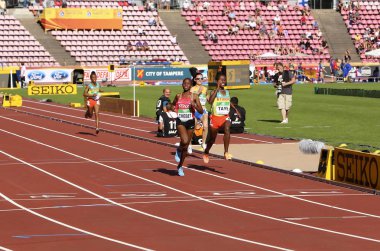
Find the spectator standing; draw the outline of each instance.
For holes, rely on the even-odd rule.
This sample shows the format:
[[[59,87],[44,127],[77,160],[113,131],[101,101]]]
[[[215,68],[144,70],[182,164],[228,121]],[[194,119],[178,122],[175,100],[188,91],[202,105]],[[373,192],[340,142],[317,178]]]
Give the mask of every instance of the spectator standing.
[[[177,41],[177,35],[176,34],[174,35],[170,38],[170,40],[172,44],[173,45],[177,45],[178,44]]]
[[[6,13],[6,2],[4,0],[0,0],[0,11],[2,15],[5,15]],[[25,8],[26,1],[27,0],[24,0],[24,6]]]
[[[26,86],[26,82],[25,84],[26,76],[26,67],[24,63],[21,63],[21,70],[20,74],[21,80],[21,88],[27,87]]]
[[[190,1],[189,0],[185,0],[183,4],[183,10],[186,10],[184,11],[189,10],[190,6]]]
[[[278,94],[277,103],[279,111],[280,110],[282,118],[282,124],[286,124],[289,122],[288,118],[289,114],[289,111],[292,105],[292,86],[295,82],[295,75],[291,74],[292,73],[288,70],[284,70],[284,66],[281,62],[277,64],[277,68],[278,72],[274,75],[274,86],[277,90]]]

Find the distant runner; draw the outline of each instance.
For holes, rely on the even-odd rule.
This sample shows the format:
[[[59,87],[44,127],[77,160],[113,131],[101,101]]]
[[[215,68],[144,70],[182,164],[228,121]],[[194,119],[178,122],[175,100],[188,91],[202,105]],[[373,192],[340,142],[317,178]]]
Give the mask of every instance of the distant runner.
[[[84,92],[83,96],[85,97],[86,101],[87,110],[85,114],[85,118],[92,118],[92,117],[95,111],[96,130],[96,134],[100,133],[99,132],[99,119],[100,93],[103,90],[100,90],[100,85],[97,81],[97,77],[95,72],[93,70],[90,75],[90,77],[91,83],[86,86]]]

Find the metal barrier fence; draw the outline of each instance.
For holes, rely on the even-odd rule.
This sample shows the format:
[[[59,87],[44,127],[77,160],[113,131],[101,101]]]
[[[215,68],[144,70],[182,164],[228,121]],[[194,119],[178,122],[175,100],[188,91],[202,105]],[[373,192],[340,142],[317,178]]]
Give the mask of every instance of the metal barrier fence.
[[[376,98],[380,98],[380,90],[374,90],[354,89],[341,89],[327,88],[323,88],[315,87],[314,89],[314,93],[316,94],[329,95],[351,96],[362,97]]]

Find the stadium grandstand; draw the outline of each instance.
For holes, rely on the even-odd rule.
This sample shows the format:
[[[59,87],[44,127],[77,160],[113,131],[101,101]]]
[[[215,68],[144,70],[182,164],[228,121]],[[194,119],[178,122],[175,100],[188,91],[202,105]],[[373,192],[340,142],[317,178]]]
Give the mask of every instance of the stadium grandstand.
[[[18,20],[14,17],[10,15],[0,15],[0,45],[1,51],[0,60],[3,66],[7,66],[18,65],[24,62],[26,65],[36,67],[46,67],[57,66],[59,65],[56,61],[34,37],[22,26]]]
[[[355,47],[360,57],[363,62],[378,62],[378,59],[371,56],[366,56],[365,53],[380,48],[379,42],[380,24],[380,1],[346,1],[348,2],[343,2],[339,5],[339,9],[344,19],[352,39],[355,43]]]
[[[121,65],[136,61],[190,64],[195,53],[210,54],[203,60],[210,59],[214,61],[231,60],[249,60],[254,64],[272,64],[277,61],[290,61],[294,63],[316,64],[329,61],[331,57],[336,58],[343,58],[345,50],[350,50],[353,61],[378,62],[376,58],[364,54],[380,47],[378,42],[380,17],[379,12],[380,5],[378,1],[296,1],[292,0],[266,1],[220,1],[208,0],[171,2],[171,11],[159,1],[135,2],[105,0],[99,1],[80,1],[68,0],[60,1],[21,2],[36,17],[29,22],[39,20],[45,8],[110,9],[121,10],[122,26],[118,29],[90,29],[64,28],[46,29],[45,33],[60,46],[71,60],[60,61],[59,56],[50,51],[37,34],[20,24],[19,18],[11,15],[17,8],[13,9],[9,14],[0,16],[1,27],[1,45],[4,52],[1,56],[2,64],[10,65],[24,62],[29,66],[38,67],[74,64],[84,66]],[[180,17],[188,24],[189,30],[198,40],[194,42],[181,34],[177,37],[170,22],[160,17],[177,13],[180,7]],[[341,34],[335,30],[328,32],[329,25],[323,22],[325,18],[315,10],[317,5],[337,9],[340,20],[347,28],[337,27]],[[187,43],[199,44],[204,50],[186,49]],[[346,43],[333,40],[334,34]],[[329,11],[326,15],[332,15]]]

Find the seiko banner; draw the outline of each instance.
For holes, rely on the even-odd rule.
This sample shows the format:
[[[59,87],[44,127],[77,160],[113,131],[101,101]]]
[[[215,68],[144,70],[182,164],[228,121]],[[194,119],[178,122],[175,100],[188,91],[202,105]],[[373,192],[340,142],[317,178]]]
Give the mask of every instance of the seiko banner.
[[[28,88],[28,95],[66,95],[77,94],[77,86],[73,84],[64,84],[60,85],[29,85]]]

